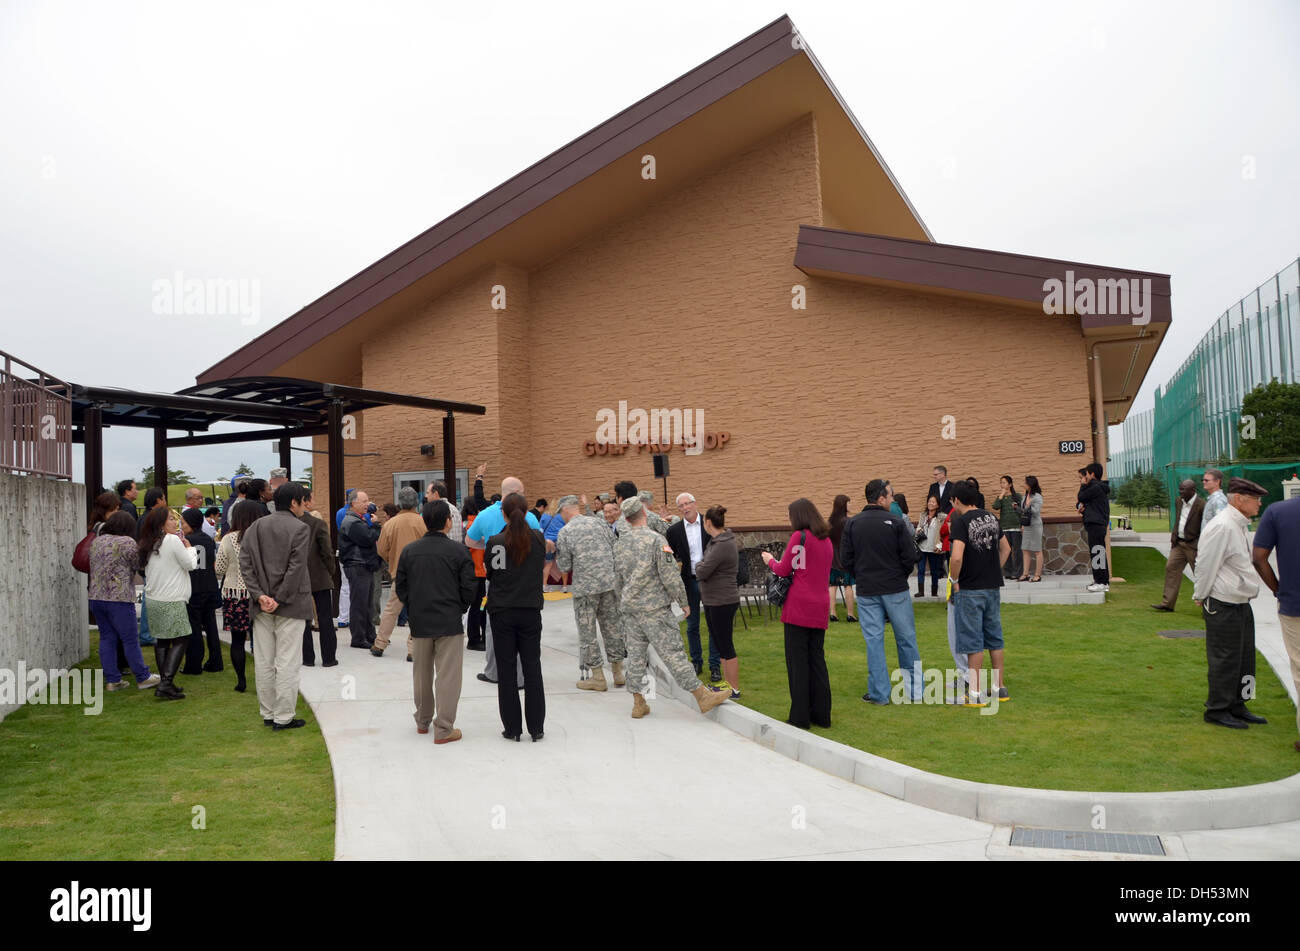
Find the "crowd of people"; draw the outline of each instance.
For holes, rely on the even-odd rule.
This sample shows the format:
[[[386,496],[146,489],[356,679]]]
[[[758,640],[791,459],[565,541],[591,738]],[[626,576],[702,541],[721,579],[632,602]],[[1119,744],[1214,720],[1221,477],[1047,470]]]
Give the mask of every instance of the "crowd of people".
[[[527,502],[522,481],[507,476],[489,499],[480,465],[472,494],[458,510],[441,481],[429,484],[423,500],[407,486],[382,510],[360,489],[350,489],[336,517],[338,552],[310,491],[273,469],[270,479],[235,480],[223,511],[209,505],[192,489],[181,512],[170,511],[160,488],[147,491],[142,516],[134,512],[138,489],[128,481],[96,499],[89,594],[100,629],[100,651],[109,691],[125,688],[124,669],[163,700],[185,698],[176,676],[223,670],[215,608],[229,630],[237,691],[246,691],[246,642],[260,661],[256,689],[263,721],[279,731],[303,725],[294,715],[301,666],[315,665],[315,633],[323,666],[337,666],[336,628],[348,630],[351,646],[383,658],[397,626],[407,626],[417,730],[442,745],[462,738],[455,725],[465,649],[486,653],[479,680],[496,686],[503,737],[543,739],[546,709],[540,654],[544,595],[548,589],[571,592],[579,642],[579,690],[627,689],[635,719],[649,714],[647,652],[653,645],[674,680],[695,697],[701,713],[742,694],[733,625],[750,569],[720,505],[701,510],[693,494],[681,492],[673,515],[629,481],[617,482],[612,493]],[[949,648],[959,679],[945,701],[979,708],[1008,700],[999,594],[1006,580],[1042,581],[1043,496],[1036,476],[1001,477],[990,505],[973,476],[953,483],[940,465],[913,521],[905,497],[883,478],[867,483],[863,509],[850,516],[850,496],[837,495],[826,520],[812,501],[798,498],[788,508],[791,533],[780,556],[761,552],[770,574],[790,581],[781,605],[790,706],[787,722],[802,728],[831,724],[831,691],[823,644],[828,627],[837,620],[835,591],[845,592],[846,620],[859,623],[867,649],[867,704],[891,704],[890,671],[885,658],[885,623],[894,631],[904,701],[922,700],[922,669],[912,600],[945,590]],[[1206,721],[1237,728],[1259,722],[1231,685],[1253,677],[1253,628],[1244,563],[1276,590],[1266,551],[1285,548],[1273,521],[1252,555],[1234,533],[1264,490],[1238,478],[1222,491],[1223,474],[1211,469],[1203,477],[1209,498],[1200,500],[1190,480],[1181,486],[1162,610],[1173,609],[1184,564],[1197,569],[1196,601],[1205,611],[1210,669]],[[1097,463],[1080,468],[1077,504],[1091,557],[1092,590],[1108,590],[1108,486]],[[146,578],[138,623],[132,605],[136,572]],[[337,621],[332,607],[336,561],[343,580]],[[380,582],[385,566],[394,583],[381,611]],[[140,649],[153,642],[158,673],[151,672]],[[686,615],[685,646],[672,605]],[[1287,552],[1282,578],[1297,569]],[[1300,679],[1300,645],[1292,660]]]

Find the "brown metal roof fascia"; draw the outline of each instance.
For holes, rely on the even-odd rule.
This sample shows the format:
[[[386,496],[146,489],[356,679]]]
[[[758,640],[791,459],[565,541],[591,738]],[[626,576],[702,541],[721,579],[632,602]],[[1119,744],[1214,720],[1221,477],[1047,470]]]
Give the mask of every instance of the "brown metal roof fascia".
[[[211,415],[208,423],[228,419],[239,419],[251,422],[289,423],[298,422],[320,422],[320,411],[286,406],[279,407],[245,401],[221,399],[180,394],[153,393],[106,387],[95,387],[73,384],[72,398],[78,402],[98,402],[131,406],[137,409],[148,408],[161,411],[172,410]],[[171,428],[186,428],[181,423]],[[160,424],[165,421],[160,418],[154,421]]]
[[[1064,280],[1067,270],[1073,272],[1076,279],[1151,279],[1151,322],[1168,324],[1171,319],[1169,275],[1017,254],[801,225],[794,264],[803,271],[821,271],[853,277],[882,280],[1041,305],[1044,300],[1043,282],[1052,278]],[[1083,329],[1131,325],[1129,316],[1080,315]]]
[[[640,145],[791,58],[805,53],[791,42],[795,27],[786,15],[782,17],[566,145],[410,241],[198,375],[197,383],[270,371],[452,259]]]

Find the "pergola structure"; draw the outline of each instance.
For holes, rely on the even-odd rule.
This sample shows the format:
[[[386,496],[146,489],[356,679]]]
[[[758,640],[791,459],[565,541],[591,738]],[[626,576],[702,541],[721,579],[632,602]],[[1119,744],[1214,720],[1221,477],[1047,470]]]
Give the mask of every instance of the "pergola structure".
[[[291,472],[290,440],[297,437],[327,435],[329,512],[334,512],[344,505],[344,416],[359,411],[393,404],[444,413],[441,425],[444,471],[455,473],[455,413],[485,415],[485,406],[293,378],[269,376],[237,378],[204,383],[169,394],[71,384],[73,441],[83,443],[88,508],[103,482],[102,431],[105,426],[133,426],[154,430],[154,482],[158,487],[166,488],[168,448],[279,439],[280,466]],[[209,434],[212,425],[227,422],[273,425],[280,428]],[[331,516],[326,520],[337,548],[337,528]],[[455,478],[447,481],[452,501],[456,501]],[[168,437],[168,431],[185,431],[186,436]]]

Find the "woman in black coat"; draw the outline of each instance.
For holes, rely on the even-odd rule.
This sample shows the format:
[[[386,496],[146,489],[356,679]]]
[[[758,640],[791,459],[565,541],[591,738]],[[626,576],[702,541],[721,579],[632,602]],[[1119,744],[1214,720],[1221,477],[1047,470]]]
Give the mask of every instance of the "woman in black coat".
[[[506,528],[486,541],[484,559],[489,584],[487,607],[493,634],[493,646],[497,661],[499,710],[505,739],[519,741],[522,731],[521,716],[516,679],[516,656],[522,666],[525,696],[523,719],[534,743],[542,739],[545,710],[540,654],[541,616],[543,604],[542,570],[545,560],[545,542],[542,534],[526,524],[527,502],[521,494],[513,493],[503,500],[501,511],[506,520]]]

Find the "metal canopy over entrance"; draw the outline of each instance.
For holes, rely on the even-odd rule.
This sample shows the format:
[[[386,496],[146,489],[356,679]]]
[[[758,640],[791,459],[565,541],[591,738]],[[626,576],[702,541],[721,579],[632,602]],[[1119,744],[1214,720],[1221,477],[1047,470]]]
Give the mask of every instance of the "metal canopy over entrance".
[[[280,441],[280,466],[290,471],[290,439],[297,437],[328,435],[329,512],[337,511],[344,503],[343,445],[342,426],[344,415],[372,408],[397,405],[443,413],[443,463],[446,471],[455,472],[455,414],[485,415],[485,406],[300,379],[274,376],[237,378],[200,384],[172,393],[155,393],[71,384],[71,419],[76,429],[72,441],[84,443],[88,510],[103,479],[102,430],[105,426],[134,426],[154,429],[154,483],[165,489],[168,447],[232,443],[272,438]],[[208,434],[211,425],[228,421],[281,426],[277,429]],[[167,438],[168,429],[186,431],[185,437]],[[332,518],[327,519],[336,547],[337,529]],[[457,485],[449,479],[449,490],[456,501]]]

